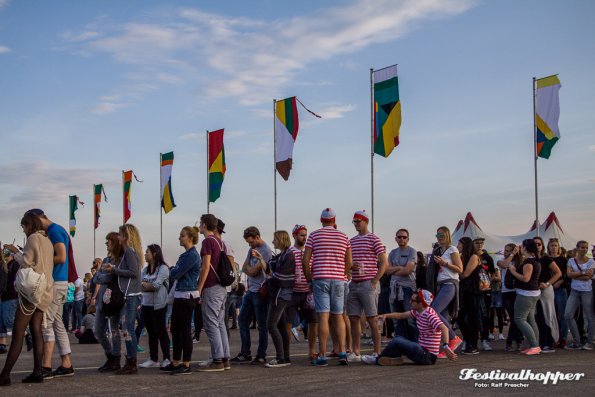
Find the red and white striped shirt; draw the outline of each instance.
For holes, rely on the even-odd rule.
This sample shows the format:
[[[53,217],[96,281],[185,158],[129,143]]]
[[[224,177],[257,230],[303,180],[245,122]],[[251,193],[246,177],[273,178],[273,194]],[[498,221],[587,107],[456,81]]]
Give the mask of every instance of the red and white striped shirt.
[[[378,256],[387,251],[379,237],[372,233],[369,233],[365,235],[357,235],[351,238],[350,242],[352,249],[352,259],[353,263],[358,262],[362,266],[363,270],[352,272],[352,281],[357,282],[372,280],[376,275],[378,271]]]
[[[312,279],[328,279],[345,280],[345,256],[346,252],[350,247],[349,238],[342,232],[331,226],[326,226],[311,233],[308,238],[306,244],[306,248],[312,248]]]
[[[416,320],[416,322],[419,332],[419,336],[418,343],[428,351],[433,354],[438,355],[439,353],[441,338],[442,333],[439,328],[443,323],[433,308],[429,307],[419,314],[416,310],[411,310],[411,313]]]
[[[295,260],[295,270],[294,285],[293,292],[309,292],[309,287],[303,271],[302,265],[303,251],[299,249],[292,245],[289,249],[294,254]],[[312,258],[310,261],[310,267],[312,262]]]

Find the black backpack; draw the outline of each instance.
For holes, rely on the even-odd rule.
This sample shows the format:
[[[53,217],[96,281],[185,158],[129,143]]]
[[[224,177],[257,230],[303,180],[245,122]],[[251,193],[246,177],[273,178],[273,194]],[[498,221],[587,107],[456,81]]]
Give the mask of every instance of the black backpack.
[[[235,282],[236,278],[234,267],[231,263],[223,248],[219,243],[216,238],[214,238],[220,249],[220,253],[218,265],[217,270],[215,270],[211,262],[211,268],[213,270],[219,281],[219,284],[225,287],[232,285]]]

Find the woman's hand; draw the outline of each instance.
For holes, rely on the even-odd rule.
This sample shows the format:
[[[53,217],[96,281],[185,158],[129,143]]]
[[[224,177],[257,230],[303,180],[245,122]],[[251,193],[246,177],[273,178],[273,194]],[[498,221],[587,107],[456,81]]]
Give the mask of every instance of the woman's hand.
[[[9,251],[13,253],[13,254],[18,252],[18,248],[12,244],[4,244],[4,249],[8,249]]]

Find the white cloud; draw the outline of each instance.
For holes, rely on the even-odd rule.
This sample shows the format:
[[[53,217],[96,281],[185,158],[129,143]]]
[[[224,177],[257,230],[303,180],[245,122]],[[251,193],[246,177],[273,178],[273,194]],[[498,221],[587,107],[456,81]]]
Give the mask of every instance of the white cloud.
[[[127,105],[119,103],[107,102],[101,102],[93,108],[91,110],[92,113],[100,115],[106,115],[114,112],[119,109],[126,107]]]
[[[9,0],[0,0],[0,12],[9,2]]]
[[[323,119],[336,119],[344,117],[345,114],[354,111],[357,106],[349,104],[350,105],[334,106],[330,106],[323,108],[318,112],[318,110],[316,113],[320,114]]]
[[[197,140],[201,138],[206,139],[204,136],[204,134],[200,134],[195,132],[191,132],[191,133],[184,134],[180,136],[179,137],[180,140]]]
[[[8,47],[1,45],[0,46],[0,54],[11,52],[11,49]]]
[[[209,98],[236,97],[243,106],[261,104],[277,96],[284,87],[295,80],[298,73],[309,65],[341,55],[355,53],[368,46],[393,41],[401,38],[425,20],[454,16],[465,12],[475,4],[475,0],[405,0],[397,2],[393,0],[354,0],[351,4],[315,10],[307,15],[270,21],[214,14],[195,9],[183,9],[158,18],[162,20],[146,23],[133,22],[115,29],[109,28],[104,32],[88,29],[81,34],[68,33],[67,37],[80,39],[78,52],[107,53],[117,62],[152,69],[154,73],[144,76],[149,84],[189,81],[203,86],[200,91]],[[203,83],[198,76],[204,76],[206,71],[210,73]],[[335,112],[330,117],[341,115]]]
[[[63,39],[67,41],[74,42],[80,42],[98,37],[99,33],[95,31],[86,31],[76,34],[72,33],[71,31],[67,31],[62,34]]]

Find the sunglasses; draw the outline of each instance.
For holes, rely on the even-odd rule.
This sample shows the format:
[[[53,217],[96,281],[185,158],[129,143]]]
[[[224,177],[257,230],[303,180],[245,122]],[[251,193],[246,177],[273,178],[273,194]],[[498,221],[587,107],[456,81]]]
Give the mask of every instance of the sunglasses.
[[[409,237],[407,236],[396,236],[397,239],[406,239]]]
[[[444,238],[445,236],[445,234],[443,233],[438,233],[434,236],[437,238]]]

